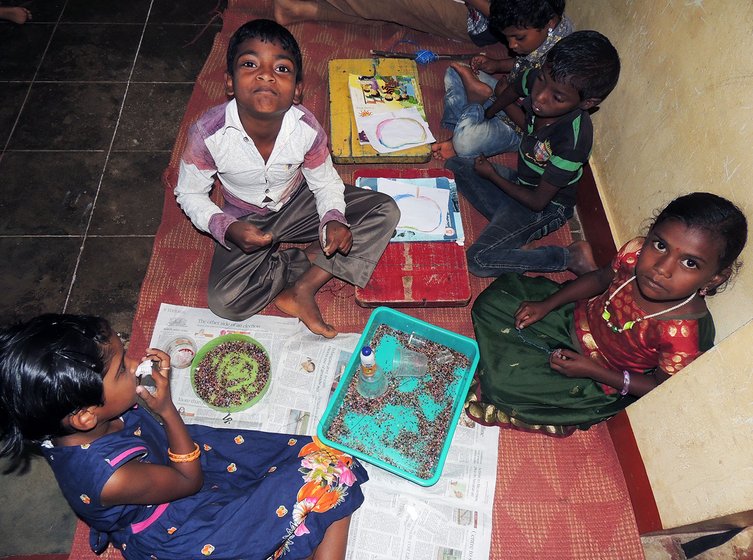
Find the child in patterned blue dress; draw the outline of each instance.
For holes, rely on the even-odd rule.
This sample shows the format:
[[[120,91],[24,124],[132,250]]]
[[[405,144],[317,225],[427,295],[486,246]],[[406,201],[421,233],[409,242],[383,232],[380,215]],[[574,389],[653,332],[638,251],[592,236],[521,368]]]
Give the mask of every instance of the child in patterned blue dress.
[[[138,385],[136,370],[139,362],[126,356],[120,339],[105,320],[96,317],[49,314],[0,330],[0,455],[18,459],[33,447],[40,447],[72,509],[91,527],[91,548],[100,553],[111,541],[127,559],[279,559],[341,559],[345,556],[350,516],[364,502],[360,484],[369,479],[363,467],[352,457],[323,446],[316,438],[200,426],[186,426],[172,401],[169,384],[170,358],[164,351],[148,348],[142,360],[151,360],[155,394]],[[137,395],[162,420],[161,424],[135,402]]]

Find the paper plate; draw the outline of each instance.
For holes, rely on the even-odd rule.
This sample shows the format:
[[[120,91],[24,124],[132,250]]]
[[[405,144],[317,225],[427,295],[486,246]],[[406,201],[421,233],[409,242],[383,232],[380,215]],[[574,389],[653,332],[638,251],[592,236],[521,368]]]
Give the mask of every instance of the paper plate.
[[[208,407],[225,412],[235,412],[247,409],[257,403],[263,396],[269,387],[271,372],[271,363],[267,352],[259,342],[248,336],[239,334],[229,334],[217,337],[206,344],[198,351],[191,366],[191,384],[196,394]]]

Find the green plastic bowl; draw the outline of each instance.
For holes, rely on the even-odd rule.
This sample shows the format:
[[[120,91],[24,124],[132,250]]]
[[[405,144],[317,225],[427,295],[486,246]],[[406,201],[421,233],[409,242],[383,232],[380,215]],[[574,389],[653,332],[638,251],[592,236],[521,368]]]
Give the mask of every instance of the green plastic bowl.
[[[238,412],[249,408],[258,402],[264,395],[268,389],[271,379],[271,362],[265,348],[256,340],[248,336],[240,334],[227,334],[215,338],[204,345],[197,353],[191,365],[191,383],[194,391],[209,408],[224,412]],[[261,390],[252,398],[234,406],[219,406],[201,397],[196,389],[196,380],[197,368],[208,352],[227,342],[244,342],[255,346],[263,351],[270,369],[267,374],[267,379]],[[212,364],[217,367],[216,375],[224,375],[237,386],[255,382],[261,366],[258,361],[251,356],[247,356],[245,363],[232,365],[227,363]]]

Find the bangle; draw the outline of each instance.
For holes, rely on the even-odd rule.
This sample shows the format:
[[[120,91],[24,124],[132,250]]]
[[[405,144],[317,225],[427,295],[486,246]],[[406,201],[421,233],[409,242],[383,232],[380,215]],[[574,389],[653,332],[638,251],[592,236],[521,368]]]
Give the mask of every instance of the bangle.
[[[192,452],[185,454],[174,454],[168,447],[168,457],[171,462],[179,463],[190,462],[196,460],[200,456],[201,452],[198,444],[194,442],[194,449]]]
[[[620,392],[621,395],[624,396],[628,394],[631,379],[630,374],[627,370],[623,370],[623,386]]]

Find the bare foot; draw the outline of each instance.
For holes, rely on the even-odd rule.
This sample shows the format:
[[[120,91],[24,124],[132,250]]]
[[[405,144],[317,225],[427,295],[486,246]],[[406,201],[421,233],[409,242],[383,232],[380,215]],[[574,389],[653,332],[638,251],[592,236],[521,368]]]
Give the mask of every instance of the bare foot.
[[[433,158],[439,160],[445,160],[453,157],[457,155],[455,151],[452,142],[451,137],[450,139],[432,144],[431,149]]]
[[[488,85],[480,81],[475,73],[468,65],[457,62],[453,62],[449,65],[457,71],[465,88],[468,101],[472,103],[481,103],[489,98],[493,92],[492,88]]]
[[[23,7],[0,7],[0,19],[4,19],[20,25],[32,19],[32,15],[30,11]]]
[[[591,245],[586,241],[576,241],[568,246],[569,256],[569,264],[568,269],[578,276],[599,269],[594,258]]]
[[[308,329],[313,333],[329,338],[335,337],[338,333],[335,328],[324,321],[315,299],[315,295],[320,288],[333,277],[330,273],[316,266],[312,266],[290,287],[280,292],[274,300],[276,307],[286,314],[296,317],[305,324]]]
[[[275,21],[282,25],[286,25],[297,22],[317,20],[318,12],[318,3],[314,0],[274,0],[274,17]]]

